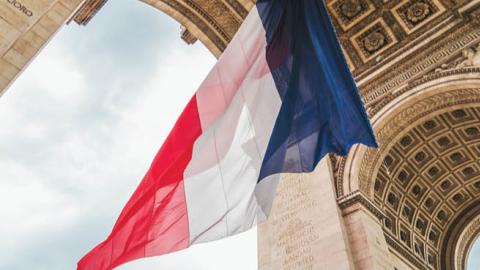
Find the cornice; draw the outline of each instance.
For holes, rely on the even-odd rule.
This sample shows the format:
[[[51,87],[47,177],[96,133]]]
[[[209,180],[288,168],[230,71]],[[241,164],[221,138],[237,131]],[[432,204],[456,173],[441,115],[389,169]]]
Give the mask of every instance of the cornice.
[[[365,196],[359,191],[357,191],[341,197],[337,199],[337,202],[339,206],[342,210],[346,209],[351,206],[357,204],[359,204],[363,206],[371,213],[380,220],[382,220],[385,216],[385,215],[382,210],[375,205]]]

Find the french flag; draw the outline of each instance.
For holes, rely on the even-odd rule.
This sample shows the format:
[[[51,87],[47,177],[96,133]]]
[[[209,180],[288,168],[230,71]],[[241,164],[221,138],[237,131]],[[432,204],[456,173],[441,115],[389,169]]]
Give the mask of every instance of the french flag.
[[[215,240],[245,231],[268,217],[280,173],[311,172],[323,157],[330,152],[345,156],[353,144],[359,143],[375,147],[376,141],[358,92],[342,53],[325,7],[322,0],[258,0],[227,48],[180,116],[139,186],[123,209],[108,238],[79,261],[77,270],[107,270],[139,258],[164,254],[187,248],[193,244]]]

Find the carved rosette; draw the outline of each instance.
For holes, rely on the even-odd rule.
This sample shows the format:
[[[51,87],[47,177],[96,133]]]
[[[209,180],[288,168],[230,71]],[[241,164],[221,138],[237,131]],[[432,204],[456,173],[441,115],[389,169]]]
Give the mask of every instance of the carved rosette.
[[[370,0],[335,0],[329,2],[328,6],[330,10],[333,15],[338,21],[340,25],[341,29],[345,30],[349,29],[372,13],[375,9]]]
[[[361,2],[358,0],[347,0],[339,5],[339,9],[340,9],[342,15],[351,20],[352,19],[359,15],[363,8]]]
[[[368,28],[353,37],[354,46],[360,54],[361,58],[365,61],[373,58],[381,53],[385,50],[394,45],[397,41],[391,30],[386,24],[383,20],[379,20]]]
[[[394,8],[393,12],[400,24],[407,33],[411,33],[419,29],[426,24],[446,11],[445,7],[441,3],[439,0],[403,0],[399,5]]]
[[[432,14],[432,12],[431,8],[428,4],[421,2],[417,2],[410,6],[406,11],[406,17],[411,24],[415,25],[424,20],[430,15]]]
[[[399,13],[401,18],[406,24],[410,29],[413,28],[434,14],[439,11],[438,3],[437,5],[430,0],[417,0],[413,1],[409,1],[400,6],[396,11]]]
[[[369,54],[373,54],[384,46],[387,42],[387,37],[384,31],[378,31],[370,33],[362,40],[362,41],[364,48]]]

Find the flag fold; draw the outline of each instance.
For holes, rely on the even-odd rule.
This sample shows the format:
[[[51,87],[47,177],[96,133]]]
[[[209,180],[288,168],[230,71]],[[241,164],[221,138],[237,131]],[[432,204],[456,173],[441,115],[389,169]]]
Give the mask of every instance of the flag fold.
[[[107,239],[92,250],[78,262],[77,270],[108,270],[132,260],[169,253],[186,248],[193,244],[215,240],[247,230],[268,216],[276,190],[276,184],[281,173],[294,173],[311,172],[327,152],[345,155],[353,144],[360,143],[373,147],[377,146],[374,135],[354,81],[342,53],[323,1],[313,0],[258,0],[225,51],[185,108],[142,181],[125,206]]]

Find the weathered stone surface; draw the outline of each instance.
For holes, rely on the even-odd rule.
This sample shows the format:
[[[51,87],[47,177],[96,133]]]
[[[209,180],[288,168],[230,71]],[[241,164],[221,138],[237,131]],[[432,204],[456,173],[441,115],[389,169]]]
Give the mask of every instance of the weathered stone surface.
[[[345,233],[340,212],[337,205],[333,187],[333,176],[329,159],[325,158],[320,163],[314,173],[298,175],[292,174],[285,176],[280,182],[271,214],[267,222],[259,226],[259,269],[264,270],[289,269],[287,270],[302,269],[351,269],[351,259],[348,253]]]
[[[81,2],[81,0],[1,0],[0,3],[0,95],[5,91],[8,86],[35,56],[56,31],[63,25],[72,14]]]

